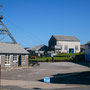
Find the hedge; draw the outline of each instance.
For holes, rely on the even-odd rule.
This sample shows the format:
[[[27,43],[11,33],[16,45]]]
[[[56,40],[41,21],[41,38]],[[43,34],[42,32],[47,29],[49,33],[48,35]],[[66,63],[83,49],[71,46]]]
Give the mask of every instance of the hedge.
[[[79,56],[78,57],[78,60],[83,60],[84,58],[85,53],[83,52],[79,53],[62,53],[54,56],[54,61],[69,61],[70,60],[70,56],[75,55]],[[41,62],[52,61],[52,57],[40,57],[42,58],[29,59],[29,62],[33,62],[36,61]]]
[[[73,55],[84,55],[86,53],[82,52],[79,52],[81,53],[63,53],[53,56],[56,57],[69,57]]]
[[[51,61],[52,59],[52,57],[43,57],[41,58],[29,59],[29,61],[41,61],[39,62]],[[59,60],[57,61],[62,60],[70,60],[70,57],[54,57],[54,60]]]

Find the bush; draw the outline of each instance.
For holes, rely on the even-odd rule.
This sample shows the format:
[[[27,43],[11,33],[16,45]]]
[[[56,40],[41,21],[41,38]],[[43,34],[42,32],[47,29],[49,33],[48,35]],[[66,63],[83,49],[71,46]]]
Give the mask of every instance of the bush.
[[[73,55],[71,57],[70,55],[70,60],[73,61],[84,61],[85,59],[85,53],[80,53],[76,55],[74,55],[76,57],[73,57]],[[72,58],[72,59],[71,60],[71,58]]]

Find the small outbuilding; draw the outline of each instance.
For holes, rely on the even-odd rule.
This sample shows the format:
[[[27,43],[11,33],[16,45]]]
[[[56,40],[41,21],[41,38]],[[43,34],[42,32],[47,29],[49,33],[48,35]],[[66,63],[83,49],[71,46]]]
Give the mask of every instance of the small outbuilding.
[[[26,48],[26,49],[30,54],[32,56],[36,56],[40,57],[45,56],[48,50],[48,47],[45,45],[38,45],[40,46],[35,46],[30,48]]]
[[[28,66],[28,57],[29,53],[22,47],[18,44],[11,43],[7,42],[9,43],[4,42],[0,42],[0,58],[1,68],[15,67],[22,66]]]

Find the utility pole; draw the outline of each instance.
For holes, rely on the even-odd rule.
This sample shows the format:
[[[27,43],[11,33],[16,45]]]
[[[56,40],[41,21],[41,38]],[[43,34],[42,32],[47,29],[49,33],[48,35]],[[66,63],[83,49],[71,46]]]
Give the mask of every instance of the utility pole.
[[[7,28],[2,21],[3,17],[3,6],[0,6],[0,35],[4,35],[8,36],[12,39],[13,43],[17,44],[15,43],[18,43],[16,41],[10,32]],[[4,37],[0,39],[1,40],[2,40],[6,37]]]

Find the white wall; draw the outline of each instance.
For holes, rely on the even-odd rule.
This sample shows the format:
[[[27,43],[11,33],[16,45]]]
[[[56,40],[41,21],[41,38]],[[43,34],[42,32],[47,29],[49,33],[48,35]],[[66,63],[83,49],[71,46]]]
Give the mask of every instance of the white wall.
[[[68,52],[69,54],[69,48],[73,48],[74,49],[74,53],[76,53],[80,52],[80,42],[74,42],[62,41],[57,41],[57,45],[62,45],[62,48],[61,53],[67,53]],[[65,45],[69,46],[68,47],[68,50],[65,50]],[[78,50],[75,50],[75,45],[79,46],[78,47]]]

